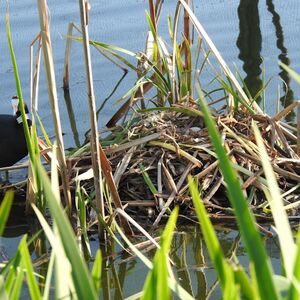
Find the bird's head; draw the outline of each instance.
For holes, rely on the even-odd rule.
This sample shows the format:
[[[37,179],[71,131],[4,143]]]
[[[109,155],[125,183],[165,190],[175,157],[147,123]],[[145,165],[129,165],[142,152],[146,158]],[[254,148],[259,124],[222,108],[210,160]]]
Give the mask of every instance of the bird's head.
[[[19,100],[18,96],[14,96],[13,95],[12,100],[13,113],[16,118],[17,122],[20,124],[22,123],[22,117],[21,113]],[[24,105],[24,107],[27,121],[28,120],[30,120],[29,115],[29,111],[27,106],[25,102]]]

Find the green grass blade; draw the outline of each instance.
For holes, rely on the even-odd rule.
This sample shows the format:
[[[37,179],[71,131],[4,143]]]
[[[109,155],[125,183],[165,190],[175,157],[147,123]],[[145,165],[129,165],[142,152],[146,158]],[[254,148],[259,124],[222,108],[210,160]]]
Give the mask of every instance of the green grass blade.
[[[26,141],[28,148],[29,155],[31,159],[32,162],[34,158],[34,152],[30,136],[30,133],[28,125],[26,118],[26,116],[23,99],[22,92],[21,84],[16,60],[14,52],[12,43],[10,27],[9,18],[9,14],[7,11],[6,16],[6,29],[9,48],[14,73],[17,92],[18,95],[22,119]]]
[[[66,255],[70,262],[72,266],[72,274],[76,291],[79,299],[97,299],[97,295],[88,272],[87,267],[81,256],[76,243],[73,230],[63,209],[59,203],[59,199],[57,199],[57,195],[52,190],[50,182],[44,169],[39,163],[37,166],[38,172],[40,175],[41,179],[44,189],[44,193],[51,212],[51,214],[56,224]]]
[[[143,178],[148,187],[153,195],[155,196],[159,193],[158,192],[156,188],[152,182],[148,173],[145,169],[145,168],[141,163],[140,165],[140,169],[142,173]]]
[[[153,262],[153,268],[147,276],[145,284],[143,289],[144,293],[141,300],[170,299],[170,291],[168,287],[168,254],[169,252],[178,214],[178,206],[172,212],[164,231],[161,237],[161,248],[157,250]]]
[[[292,283],[293,283],[289,292],[289,299],[294,300],[296,300],[300,298],[300,289],[297,289],[297,286],[299,286],[300,286],[300,267],[299,269],[300,261],[300,231],[298,228],[297,239],[297,245],[295,257],[293,273],[294,277]],[[295,285],[295,281],[297,285],[296,287]]]
[[[4,278],[1,274],[0,277],[0,299],[7,300],[8,298],[7,293],[6,295],[5,287]]]
[[[10,300],[16,300],[20,299],[20,295],[22,288],[23,280],[24,276],[24,272],[22,268],[19,268],[17,276],[16,276],[14,285],[12,289],[12,291],[9,297]]]
[[[208,129],[211,140],[219,160],[219,164],[222,174],[227,185],[227,189],[230,202],[235,211],[235,213],[241,234],[251,261],[253,262],[257,277],[260,295],[262,299],[278,299],[278,295],[272,277],[272,268],[269,259],[266,254],[265,248],[261,239],[260,234],[256,227],[254,218],[249,209],[241,187],[238,175],[234,169],[222,145],[221,138],[208,107],[203,98],[201,91],[199,87],[198,91],[200,98],[200,102],[206,125]]]
[[[21,256],[21,264],[24,268],[26,270],[26,274],[27,282],[29,290],[31,297],[31,299],[36,299],[34,300],[42,299],[41,293],[39,289],[37,281],[36,281],[31,260],[31,259],[26,241],[26,236],[24,236],[21,241],[19,247],[20,252]]]
[[[300,84],[300,75],[292,69],[286,65],[280,62],[279,63],[279,64],[284,70],[288,72],[291,77],[299,84]]]
[[[287,215],[285,211],[281,196],[277,182],[273,169],[270,162],[270,159],[266,151],[261,135],[257,126],[254,122],[253,124],[253,128],[258,147],[259,147],[260,155],[265,175],[268,182],[270,197],[267,197],[269,201],[276,228],[278,235],[283,260],[283,264],[288,278],[292,280],[294,262],[295,254],[295,246],[292,234]],[[268,196],[268,193],[265,194]]]
[[[102,255],[100,249],[99,249],[96,254],[94,264],[93,263],[92,275],[94,286],[96,291],[98,291],[101,285],[101,281],[102,263]]]
[[[0,236],[1,236],[4,230],[6,222],[8,218],[12,204],[14,195],[13,191],[9,191],[7,192],[6,192],[5,196],[1,204],[0,209]]]
[[[229,293],[232,297],[237,295],[237,290],[234,283],[234,275],[232,267],[227,263],[220,244],[217,237],[207,213],[199,193],[197,181],[193,181],[192,177],[189,176],[188,183],[189,181],[189,187],[196,213],[201,226],[203,236],[207,246],[209,254],[216,270],[218,274],[223,292],[225,297],[225,293]]]
[[[51,286],[51,282],[53,275],[53,270],[55,259],[55,257],[54,250],[51,254],[47,270],[47,275],[45,283],[44,291],[43,296],[43,300],[47,300],[49,299],[49,295]]]

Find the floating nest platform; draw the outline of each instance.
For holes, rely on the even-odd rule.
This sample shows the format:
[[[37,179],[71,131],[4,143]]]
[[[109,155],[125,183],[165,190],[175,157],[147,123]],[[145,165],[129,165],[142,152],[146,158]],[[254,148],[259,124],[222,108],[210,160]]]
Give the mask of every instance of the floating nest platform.
[[[197,104],[192,102],[187,106],[176,105],[163,111],[156,111],[140,113],[133,118],[130,126],[114,129],[111,138],[122,137],[121,141],[117,144],[104,148],[107,157],[111,164],[115,182],[123,205],[127,206],[126,211],[138,215],[148,215],[154,218],[156,226],[168,210],[176,205],[180,205],[180,214],[188,219],[194,219],[195,214],[187,183],[187,178],[190,174],[198,179],[199,191],[204,202],[212,218],[216,220],[230,220],[233,212],[226,194],[226,185],[219,168],[217,157],[212,146],[208,132]],[[241,185],[252,209],[260,221],[272,221],[268,202],[264,192],[267,185],[258,149],[252,129],[252,122],[256,122],[260,130],[279,185],[286,209],[290,215],[298,215],[300,186],[300,160],[297,154],[297,139],[294,128],[278,120],[286,114],[282,113],[272,118],[263,114],[251,115],[242,109],[230,115],[224,112],[215,111],[215,120],[222,138],[225,149],[240,177]],[[94,188],[91,180],[86,183],[90,190]],[[77,166],[83,165],[78,156]],[[84,156],[85,165],[88,157]]]
[[[220,171],[217,158],[212,145],[200,111],[196,103],[191,101],[188,105],[178,105],[167,108],[163,111],[154,110],[150,112],[136,113],[127,124],[113,129],[111,135],[105,142],[111,145],[103,148],[106,155],[111,165],[111,169],[120,198],[128,213],[153,218],[155,226],[175,205],[180,206],[180,214],[186,219],[194,220],[195,214],[187,183],[187,178],[190,174],[198,179],[199,192],[213,220],[232,220],[233,212],[226,194],[226,185]],[[223,144],[240,178],[241,184],[250,206],[259,221],[268,221],[272,220],[268,202],[265,195],[265,190],[267,185],[258,149],[252,129],[252,122],[256,122],[260,130],[279,185],[286,209],[293,220],[298,218],[300,199],[300,160],[297,154],[297,140],[295,128],[280,121],[286,112],[273,117],[261,114],[251,115],[242,109],[230,115],[222,110],[214,112],[215,121],[222,138]],[[82,186],[88,193],[92,193],[94,189],[93,176],[86,175],[91,167],[91,160],[88,144],[71,155],[69,159],[73,190],[75,190],[75,177],[79,174]],[[113,144],[112,140],[118,140],[117,144]]]

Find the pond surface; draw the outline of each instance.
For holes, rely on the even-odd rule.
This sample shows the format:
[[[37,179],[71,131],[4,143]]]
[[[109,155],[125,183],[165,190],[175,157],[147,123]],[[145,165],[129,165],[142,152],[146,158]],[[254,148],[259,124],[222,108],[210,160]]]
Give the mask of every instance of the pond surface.
[[[272,79],[266,92],[267,108],[269,113],[275,113],[278,97],[283,104],[299,98],[299,88],[278,65],[279,60],[300,72],[299,32],[300,28],[300,5],[298,0],[281,1],[233,0],[195,0],[195,13],[225,59],[233,70],[238,69],[250,89],[254,94],[262,85],[260,78],[263,70],[265,82]],[[84,134],[89,127],[84,67],[82,46],[79,42],[73,42],[70,71],[70,90],[73,112],[64,100],[62,84],[64,55],[68,22],[79,24],[78,2],[70,0],[64,1],[50,0],[49,5],[51,16],[51,31],[61,117],[66,147],[77,145],[84,141]],[[90,0],[91,6],[89,22],[90,38],[99,41],[119,46],[136,52],[144,49],[146,36],[148,29],[144,11],[148,8],[148,1],[142,0],[116,1]],[[35,1],[28,0],[10,1],[11,26],[13,42],[19,69],[25,99],[30,99],[29,78],[29,45],[39,31],[38,13]],[[0,113],[9,113],[11,109],[9,100],[16,92],[5,32],[5,1],[0,1],[0,64],[1,92]],[[94,50],[92,54],[96,100],[98,108],[110,94],[125,73]],[[114,103],[131,87],[136,79],[134,72],[129,72],[121,82],[117,89],[107,102],[99,119],[99,127],[103,128],[117,107]],[[39,91],[39,113],[50,137],[54,135],[44,74],[42,69]],[[159,23],[159,32],[168,42],[167,15],[174,15],[174,1],[165,0]],[[72,112],[76,121],[76,126],[71,127]]]
[[[278,61],[284,62],[300,73],[300,2],[296,0],[281,1],[231,0],[195,0],[194,3],[197,16],[223,56],[233,70],[237,67],[248,86],[251,93],[255,94],[263,84],[260,79],[263,71],[265,81],[272,79],[266,91],[267,111],[271,114],[275,113],[278,99],[281,105],[285,105],[299,98],[300,89],[278,65]],[[78,1],[68,0],[62,1],[50,0],[49,5],[51,16],[51,30],[60,109],[66,147],[82,144],[84,136],[89,127],[83,55],[81,43],[73,42],[70,72],[70,89],[72,109],[65,104],[62,86],[64,55],[67,28],[69,21],[79,24]],[[144,49],[147,30],[145,11],[148,7],[148,0],[117,0],[113,1],[95,0],[91,2],[90,19],[90,37],[95,40],[120,46],[133,51]],[[199,233],[196,229],[184,228],[175,236],[171,256],[176,265],[175,270],[182,285],[198,299],[204,299],[213,287],[216,277]],[[38,14],[35,0],[10,1],[10,18],[13,42],[22,84],[24,97],[29,100],[29,45],[39,31]],[[95,51],[92,51],[93,67],[96,99],[98,108],[119,82],[118,88],[109,99],[99,119],[99,127],[103,127],[117,107],[114,103],[133,85],[137,75],[129,72],[121,82],[124,72]],[[140,261],[133,259],[123,261],[120,256],[112,261],[108,261],[107,286],[103,299],[108,299],[108,294],[116,300],[122,297],[115,284],[117,273],[119,281],[124,288],[122,296],[129,296],[141,290],[147,270]],[[16,93],[12,69],[5,35],[5,1],[0,1],[0,113],[10,113],[11,109],[9,99]],[[6,257],[11,257],[16,249],[21,235],[29,230],[25,219],[18,224],[12,223],[8,229],[14,229],[0,240],[0,260]],[[44,73],[42,68],[39,92],[39,113],[50,137],[54,135],[49,107]],[[174,1],[165,1],[160,19],[159,30],[163,37],[168,38],[166,16],[174,13]],[[226,254],[234,246],[238,235],[236,231],[219,231],[219,236]],[[278,248],[272,239],[267,239],[267,247],[276,271],[280,272]],[[243,246],[237,247],[236,254],[242,263],[247,264]],[[211,299],[220,299],[219,289],[212,289]],[[96,240],[92,245],[94,251],[99,247]],[[70,125],[72,117],[76,120],[76,124]],[[154,254],[150,251],[149,256]]]
[[[173,270],[174,274],[181,286],[197,299],[201,300],[208,299],[221,299],[221,293],[220,288],[215,271],[209,257],[202,235],[199,231],[197,226],[179,226],[174,235],[171,248],[170,257],[173,263]],[[110,239],[110,246],[105,247],[100,245],[103,257],[103,268],[100,295],[100,299],[122,299],[138,293],[142,290],[148,271],[147,267],[138,258],[129,256],[118,246]],[[0,242],[0,260],[7,259],[16,252],[20,238],[17,236],[21,233],[28,233],[28,239],[38,232],[39,228],[34,221],[26,224],[23,219],[23,225],[21,221],[17,224],[11,222]],[[240,263],[248,270],[249,262],[238,231],[227,229],[224,225],[216,227],[218,237],[225,255],[227,259],[232,260],[238,257]],[[272,263],[274,270],[278,275],[281,271],[280,254],[277,238],[267,238],[265,242],[267,251]],[[30,247],[31,254],[37,271],[40,275],[45,276],[47,268],[47,263],[41,263],[46,261],[45,256],[40,253],[39,246],[44,243],[40,240]],[[155,253],[155,247],[149,245],[142,251],[147,258],[152,259]],[[92,240],[90,244],[92,253],[96,253],[99,247],[99,243],[96,236],[92,236]],[[25,288],[22,293],[22,299],[29,299],[28,291]],[[143,238],[136,238],[135,243],[143,242]],[[163,228],[157,230],[158,235]],[[54,296],[54,290],[50,293]],[[123,247],[127,248],[126,243]]]

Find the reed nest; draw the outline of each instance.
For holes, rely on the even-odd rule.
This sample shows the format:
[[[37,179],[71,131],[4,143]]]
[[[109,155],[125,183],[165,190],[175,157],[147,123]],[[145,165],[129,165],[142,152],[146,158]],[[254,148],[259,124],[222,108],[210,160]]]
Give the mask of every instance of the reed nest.
[[[122,127],[113,130],[112,137],[119,137],[122,132],[122,139],[118,144],[107,146],[104,150],[111,165],[115,183],[117,187],[123,205],[127,205],[126,211],[137,214],[150,214],[156,216],[157,224],[164,214],[175,205],[180,205],[182,215],[188,218],[194,218],[194,210],[187,183],[189,173],[198,179],[199,191],[204,202],[212,218],[218,219],[223,217],[232,215],[232,209],[226,195],[226,186],[219,168],[217,158],[213,148],[199,108],[194,101],[190,100],[188,104],[174,106],[163,111],[156,111],[136,114],[131,125],[126,128]],[[238,172],[243,189],[252,209],[261,220],[269,220],[271,215],[265,193],[267,185],[258,149],[251,126],[252,122],[256,122],[260,130],[278,182],[287,211],[293,215],[297,214],[299,205],[300,161],[297,154],[296,143],[297,138],[294,134],[294,128],[276,119],[262,114],[252,115],[241,109],[235,113],[229,114],[224,110],[214,111],[214,116],[226,150],[235,168]],[[88,164],[86,153],[82,158],[78,157],[75,165],[79,167]],[[86,180],[86,189],[93,190],[93,182],[90,178]]]
[[[108,204],[112,185],[116,187],[118,195],[127,211],[131,214],[156,218],[155,225],[176,205],[180,206],[181,217],[194,220],[195,214],[187,183],[187,178],[189,174],[198,179],[199,192],[210,214],[211,218],[217,221],[232,220],[233,211],[226,195],[226,185],[218,165],[218,160],[211,143],[209,135],[197,103],[191,99],[187,103],[157,110],[148,110],[134,114],[128,122],[111,130],[112,134],[103,142],[104,152],[110,164],[101,167],[106,173],[110,172],[114,177],[108,184],[105,195]],[[297,139],[295,135],[296,129],[280,120],[287,112],[278,114],[274,117],[261,114],[251,114],[242,108],[231,114],[225,109],[212,111],[225,148],[239,176],[243,190],[251,208],[259,221],[268,221],[272,220],[268,202],[265,195],[267,185],[258,149],[252,128],[252,122],[256,122],[262,135],[264,143],[271,161],[287,212],[292,216],[298,215],[300,201],[299,197],[300,177],[300,160],[297,154]],[[91,196],[94,192],[94,186],[89,143],[68,156],[67,165],[69,170],[71,190],[76,191],[76,178],[80,179],[80,185]],[[22,195],[26,189],[26,182],[13,185]],[[50,155],[47,151],[44,157]],[[5,185],[1,190],[6,190]]]

